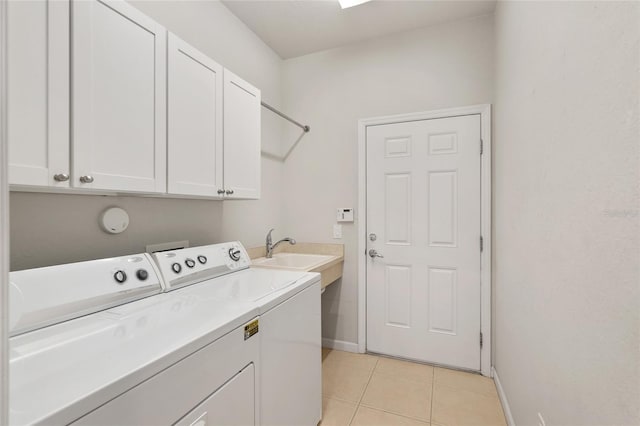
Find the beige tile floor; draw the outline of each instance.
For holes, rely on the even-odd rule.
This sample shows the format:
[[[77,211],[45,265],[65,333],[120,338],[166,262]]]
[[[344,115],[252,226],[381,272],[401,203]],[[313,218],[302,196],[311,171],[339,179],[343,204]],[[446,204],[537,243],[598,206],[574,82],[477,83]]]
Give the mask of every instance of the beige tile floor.
[[[323,413],[322,426],[356,425],[361,426],[422,426],[426,425],[441,426],[506,426],[506,422],[493,380],[479,375],[376,356],[323,349]]]

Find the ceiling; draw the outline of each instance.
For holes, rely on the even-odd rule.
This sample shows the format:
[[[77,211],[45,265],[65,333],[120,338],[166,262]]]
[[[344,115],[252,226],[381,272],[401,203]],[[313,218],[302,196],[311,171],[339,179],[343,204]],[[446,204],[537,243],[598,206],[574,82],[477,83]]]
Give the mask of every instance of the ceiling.
[[[460,19],[492,13],[495,6],[495,0],[377,0],[343,10],[336,0],[222,0],[227,7],[268,45],[284,59],[295,57],[376,37]]]

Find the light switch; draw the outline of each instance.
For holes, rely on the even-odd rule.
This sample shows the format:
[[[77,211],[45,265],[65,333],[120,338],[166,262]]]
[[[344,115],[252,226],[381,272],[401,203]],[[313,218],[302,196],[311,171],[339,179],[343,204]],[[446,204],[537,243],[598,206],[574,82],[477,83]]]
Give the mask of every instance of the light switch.
[[[336,221],[339,222],[354,222],[354,212],[353,208],[338,208],[337,210],[337,214]]]
[[[333,238],[336,239],[341,239],[342,237],[342,225],[336,224],[334,224],[333,227]]]

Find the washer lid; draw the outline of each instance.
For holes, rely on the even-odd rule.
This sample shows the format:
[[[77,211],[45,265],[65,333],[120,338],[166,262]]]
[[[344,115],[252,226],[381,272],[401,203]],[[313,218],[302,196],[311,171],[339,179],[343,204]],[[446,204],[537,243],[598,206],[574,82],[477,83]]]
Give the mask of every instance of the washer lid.
[[[209,280],[181,290],[185,294],[193,295],[205,299],[225,300],[240,303],[250,303],[258,305],[263,313],[275,304],[319,280],[321,274],[315,273],[257,268],[251,268]]]

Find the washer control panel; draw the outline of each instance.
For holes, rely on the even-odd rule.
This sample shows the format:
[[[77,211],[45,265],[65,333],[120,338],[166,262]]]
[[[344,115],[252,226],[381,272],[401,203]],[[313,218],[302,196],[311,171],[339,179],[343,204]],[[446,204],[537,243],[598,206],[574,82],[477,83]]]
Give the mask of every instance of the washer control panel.
[[[163,288],[153,266],[151,257],[147,254],[134,255],[59,265],[10,273],[10,334],[15,335],[113,307],[162,292]]]
[[[171,251],[154,253],[154,257],[162,275],[166,286],[165,291],[168,291],[207,280],[239,270],[245,269],[250,266],[250,259],[245,249],[241,243],[236,241],[206,246],[194,247]]]

